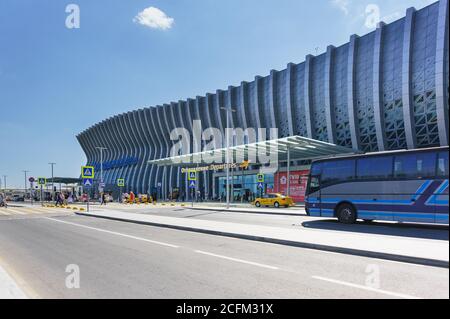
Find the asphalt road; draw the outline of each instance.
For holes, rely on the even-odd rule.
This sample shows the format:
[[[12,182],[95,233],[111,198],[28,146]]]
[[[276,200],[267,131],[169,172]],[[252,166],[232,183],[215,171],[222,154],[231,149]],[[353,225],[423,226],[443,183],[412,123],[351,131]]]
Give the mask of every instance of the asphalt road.
[[[305,216],[294,216],[271,214],[260,214],[244,212],[243,213],[235,212],[193,210],[189,208],[175,207],[169,207],[135,206],[110,205],[108,206],[95,206],[93,210],[112,209],[127,212],[139,213],[160,216],[166,216],[190,219],[195,219],[246,224],[298,229],[303,227],[310,228],[341,232],[353,232],[365,234],[377,234],[404,237],[418,238],[438,240],[449,240],[449,230],[448,226],[440,225],[432,225],[405,223],[401,224],[394,222],[382,222],[384,221],[369,223],[359,222],[353,225],[346,225],[339,223],[335,218],[322,218]],[[297,210],[299,213],[303,210]]]
[[[413,298],[449,298],[449,270],[381,260],[243,240],[79,216],[43,216],[29,218],[10,218],[0,219],[0,263],[30,297],[37,298]],[[67,265],[76,265],[80,272],[80,288],[66,288]]]

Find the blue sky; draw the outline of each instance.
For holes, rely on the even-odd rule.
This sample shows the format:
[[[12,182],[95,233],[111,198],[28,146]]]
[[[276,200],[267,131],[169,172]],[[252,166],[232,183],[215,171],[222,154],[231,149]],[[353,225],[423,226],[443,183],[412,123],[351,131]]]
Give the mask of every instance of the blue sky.
[[[271,69],[284,69],[288,62],[301,63],[307,54],[323,53],[329,44],[340,45],[348,41],[350,35],[354,33],[362,35],[373,30],[366,24],[368,4],[375,4],[379,7],[380,18],[388,22],[402,17],[408,7],[414,6],[418,9],[433,2],[429,0],[163,0],[156,1],[144,0],[124,1],[120,0],[1,0],[0,5],[0,128],[2,143],[0,154],[0,175],[8,174],[8,186],[23,187],[23,170],[28,169],[34,177],[50,175],[49,161],[56,162],[55,176],[78,176],[85,157],[74,136],[91,125],[112,115],[145,106],[151,106],[205,94],[230,85],[237,85],[243,80],[252,80],[255,75],[267,75]],[[80,29],[66,29],[66,5],[77,4],[80,10]],[[151,7],[161,10],[145,11]]]

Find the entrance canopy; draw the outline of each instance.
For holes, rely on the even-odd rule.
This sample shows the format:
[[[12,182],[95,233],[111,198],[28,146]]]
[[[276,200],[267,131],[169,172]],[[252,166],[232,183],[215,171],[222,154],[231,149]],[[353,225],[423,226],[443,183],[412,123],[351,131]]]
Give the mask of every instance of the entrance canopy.
[[[309,160],[330,157],[352,153],[355,152],[351,149],[329,143],[311,139],[300,136],[289,137],[236,146],[229,146],[229,162],[234,162],[236,158],[245,161],[249,160],[251,165],[260,164],[265,164],[260,161],[258,156],[256,156],[256,161],[253,161],[252,156],[262,153],[272,157],[280,162],[284,162],[300,160]],[[149,164],[161,166],[172,166],[193,167],[203,164],[222,164],[226,162],[227,147],[218,149],[183,155],[148,161]]]
[[[47,178],[47,183],[53,183],[70,184],[78,184],[82,182],[83,181],[79,178],[63,177],[54,177],[53,179],[51,178]]]

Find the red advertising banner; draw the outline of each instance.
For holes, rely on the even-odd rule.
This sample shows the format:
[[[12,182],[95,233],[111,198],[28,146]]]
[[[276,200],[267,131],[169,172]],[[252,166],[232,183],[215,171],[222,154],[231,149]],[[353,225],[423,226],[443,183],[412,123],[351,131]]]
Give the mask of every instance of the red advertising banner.
[[[302,170],[300,171],[294,171],[290,172],[290,195],[295,202],[304,202],[305,198],[305,193],[307,185],[308,180],[309,170]],[[287,172],[279,172],[275,174],[274,192],[281,193],[287,195]]]

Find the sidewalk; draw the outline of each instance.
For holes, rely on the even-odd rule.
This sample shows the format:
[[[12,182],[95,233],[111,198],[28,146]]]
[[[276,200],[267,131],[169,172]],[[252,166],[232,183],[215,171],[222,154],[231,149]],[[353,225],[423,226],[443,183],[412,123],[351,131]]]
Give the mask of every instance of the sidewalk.
[[[238,212],[245,213],[268,214],[278,215],[297,216],[306,216],[306,213],[304,209],[304,205],[298,205],[293,207],[287,208],[282,208],[264,207],[258,208],[250,204],[231,204],[229,209],[226,208],[226,203],[203,202],[198,203],[194,203],[193,208],[191,203],[186,203],[186,207],[196,210],[211,211],[221,211]]]
[[[228,210],[225,203],[205,202],[195,202],[192,207],[192,203],[186,202],[159,202],[156,204],[129,204],[109,203],[108,205],[114,208],[123,208],[123,204],[128,206],[132,205],[138,207],[147,207],[151,208],[154,207],[158,208],[165,207],[184,207],[192,210],[209,211],[223,211],[244,213],[263,214],[277,215],[296,216],[307,216],[303,206],[297,206],[288,208],[284,208],[262,207],[258,208],[252,205],[248,204],[231,204]]]
[[[449,242],[444,240],[440,241],[416,238],[404,238],[385,235],[352,233],[318,229],[289,229],[285,228],[212,221],[187,219],[182,218],[148,215],[110,210],[76,213],[80,215],[89,216],[169,228],[244,239],[301,247],[369,257],[449,268]]]

